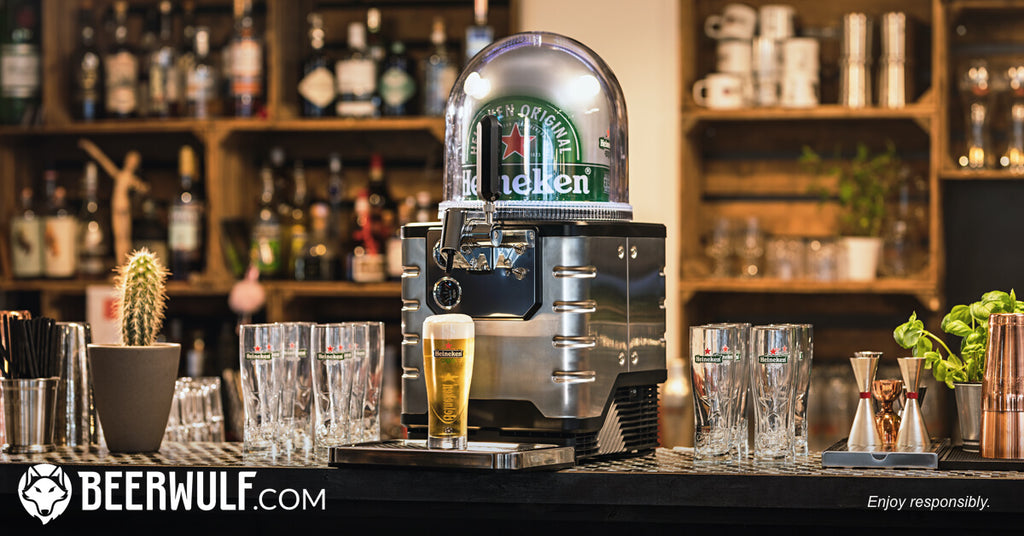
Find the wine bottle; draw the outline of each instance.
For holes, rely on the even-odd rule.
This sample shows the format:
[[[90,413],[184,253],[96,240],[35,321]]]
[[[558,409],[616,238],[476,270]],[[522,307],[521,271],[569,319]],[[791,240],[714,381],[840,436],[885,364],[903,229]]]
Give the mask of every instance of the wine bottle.
[[[17,278],[36,278],[43,276],[44,242],[44,235],[43,218],[35,209],[33,202],[33,189],[25,186],[20,193],[20,211],[11,219],[11,265],[13,276]]]
[[[71,77],[73,86],[71,112],[73,117],[78,120],[89,121],[99,119],[103,114],[103,100],[102,95],[103,73],[101,56],[95,44],[95,29],[93,7],[93,0],[81,0],[79,14],[79,22],[81,31],[79,44],[73,56]]]
[[[99,201],[97,192],[98,188],[98,173],[96,163],[91,161],[86,164],[83,179],[83,198],[79,216],[79,248],[78,271],[81,276],[88,278],[102,278],[108,275],[113,265],[113,257],[111,251],[112,238],[109,214]]]
[[[39,0],[6,0],[6,7],[0,1],[0,14],[6,15],[7,24],[0,26],[0,89],[0,124],[29,124],[33,122],[40,104],[41,92],[40,28],[41,13]]]
[[[170,209],[169,218],[168,244],[171,256],[171,272],[174,280],[188,280],[192,274],[201,272],[203,268],[205,206],[201,188],[199,184],[195,153],[191,146],[186,145],[181,147],[179,154],[179,168],[180,190]]]

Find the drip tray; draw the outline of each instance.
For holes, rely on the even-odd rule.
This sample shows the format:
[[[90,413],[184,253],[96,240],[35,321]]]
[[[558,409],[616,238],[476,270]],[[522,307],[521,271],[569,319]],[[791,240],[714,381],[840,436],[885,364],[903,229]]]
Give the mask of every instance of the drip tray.
[[[850,450],[845,438],[822,452],[821,459],[822,467],[890,468],[937,468],[940,454],[948,443],[948,439],[934,440],[930,446],[924,450],[915,452],[879,449],[871,451],[859,450]]]
[[[486,442],[469,442],[467,450],[449,450],[427,449],[425,440],[398,439],[376,442],[330,447],[329,465],[337,467],[352,466],[394,466],[432,468],[449,468],[511,471],[518,470],[554,470],[573,467],[575,455],[574,448],[549,444]]]

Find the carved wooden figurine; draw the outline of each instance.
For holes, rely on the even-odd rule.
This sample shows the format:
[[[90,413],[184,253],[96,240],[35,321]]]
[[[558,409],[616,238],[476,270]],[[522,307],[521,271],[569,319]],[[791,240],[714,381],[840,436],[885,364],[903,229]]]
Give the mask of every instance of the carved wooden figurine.
[[[86,139],[80,139],[79,146],[84,150],[111,176],[114,181],[111,202],[111,223],[114,240],[115,255],[118,263],[124,262],[131,251],[131,207],[129,194],[132,189],[144,193],[148,191],[149,186],[134,174],[141,162],[141,155],[136,151],[132,150],[126,154],[123,167],[119,169],[94,143]]]

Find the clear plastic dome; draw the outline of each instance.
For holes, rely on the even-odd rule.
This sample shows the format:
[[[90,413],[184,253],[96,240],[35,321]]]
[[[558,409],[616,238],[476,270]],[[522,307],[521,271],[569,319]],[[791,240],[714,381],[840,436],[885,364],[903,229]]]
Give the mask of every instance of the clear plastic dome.
[[[474,57],[453,86],[446,112],[445,182],[440,212],[453,207],[479,210],[483,204],[477,194],[476,149],[476,126],[484,115],[495,115],[501,123],[500,199],[494,204],[498,219],[575,220],[632,220],[632,208],[628,202],[627,114],[621,87],[606,63],[589,48],[570,38],[547,32],[518,33],[496,42]]]

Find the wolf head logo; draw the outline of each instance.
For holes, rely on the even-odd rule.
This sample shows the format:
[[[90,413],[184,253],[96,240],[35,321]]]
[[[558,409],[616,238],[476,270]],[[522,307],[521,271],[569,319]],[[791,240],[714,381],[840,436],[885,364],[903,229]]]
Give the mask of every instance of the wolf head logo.
[[[19,481],[19,498],[25,509],[30,515],[39,519],[44,525],[64,512],[71,500],[72,491],[70,479],[60,467],[49,464],[38,464],[29,468]]]

